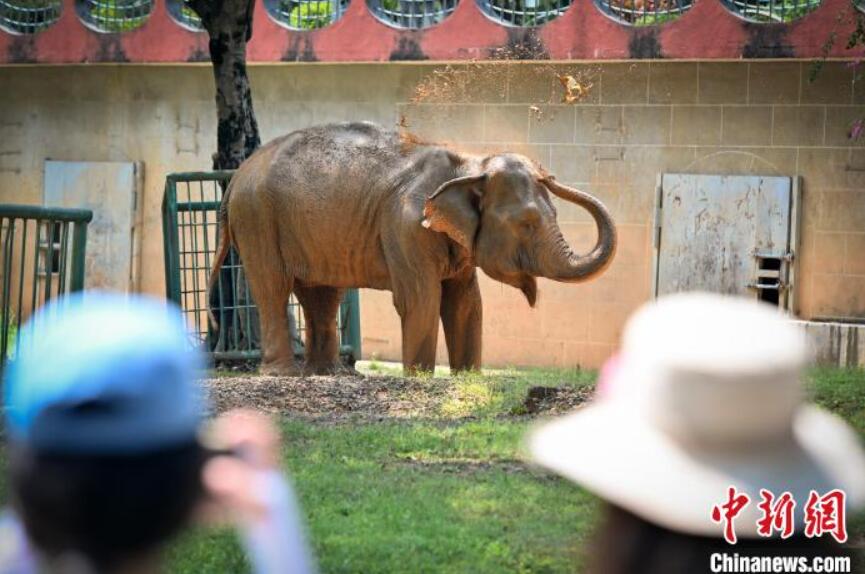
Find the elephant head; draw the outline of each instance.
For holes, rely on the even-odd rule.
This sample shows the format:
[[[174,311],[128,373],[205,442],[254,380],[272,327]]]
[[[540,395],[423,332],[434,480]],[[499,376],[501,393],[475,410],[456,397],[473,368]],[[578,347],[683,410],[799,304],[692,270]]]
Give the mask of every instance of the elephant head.
[[[464,249],[477,266],[492,278],[520,289],[532,307],[535,303],[537,294],[536,276],[571,283],[585,281],[602,273],[611,262],[616,250],[617,237],[614,223],[606,207],[594,196],[557,183],[554,178],[527,158],[516,154],[491,155],[472,166],[471,174],[446,181],[427,199],[424,208],[423,226],[447,235]],[[587,209],[598,227],[598,239],[593,249],[586,255],[576,255],[564,239],[556,219],[556,212],[549,193]]]

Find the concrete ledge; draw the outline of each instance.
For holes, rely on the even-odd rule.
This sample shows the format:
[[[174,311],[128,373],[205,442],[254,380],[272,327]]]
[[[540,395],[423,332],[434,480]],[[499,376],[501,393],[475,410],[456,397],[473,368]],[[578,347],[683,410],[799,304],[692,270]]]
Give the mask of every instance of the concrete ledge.
[[[821,365],[845,367],[865,367],[865,324],[830,322],[796,321],[796,323],[803,326],[808,334],[812,350],[817,364]]]

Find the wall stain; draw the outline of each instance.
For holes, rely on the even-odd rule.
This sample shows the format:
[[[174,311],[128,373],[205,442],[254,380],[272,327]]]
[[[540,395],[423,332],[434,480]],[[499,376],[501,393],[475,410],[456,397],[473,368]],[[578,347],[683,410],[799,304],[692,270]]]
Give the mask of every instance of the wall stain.
[[[396,47],[391,52],[389,56],[389,61],[420,61],[429,59],[423,52],[417,39],[412,35],[404,34],[399,36]]]
[[[656,26],[643,29],[633,29],[628,47],[629,51],[629,57],[632,59],[656,59],[663,58],[660,42],[658,40],[658,31]]]
[[[490,49],[489,53],[491,59],[498,60],[550,60],[550,55],[538,34],[536,28],[506,28],[508,39],[505,45]]]
[[[209,52],[200,46],[197,46],[191,51],[186,60],[188,62],[210,62]]]
[[[743,50],[742,57],[747,58],[791,58],[795,56],[792,45],[787,40],[787,26],[783,24],[754,24],[745,22],[743,25],[749,39]]]
[[[98,48],[95,53],[93,61],[100,62],[128,62],[130,61],[126,55],[118,34],[98,34]]]
[[[308,34],[294,34],[290,43],[281,58],[282,61],[295,62],[314,62],[319,61],[315,53],[313,42]]]
[[[11,63],[31,63],[36,62],[37,57],[36,52],[34,35],[29,34],[25,35],[19,35],[13,36],[10,44],[7,49],[7,60]]]
[[[846,361],[846,367],[859,367],[859,358],[858,354],[859,346],[859,329],[854,326],[849,326],[848,329]]]

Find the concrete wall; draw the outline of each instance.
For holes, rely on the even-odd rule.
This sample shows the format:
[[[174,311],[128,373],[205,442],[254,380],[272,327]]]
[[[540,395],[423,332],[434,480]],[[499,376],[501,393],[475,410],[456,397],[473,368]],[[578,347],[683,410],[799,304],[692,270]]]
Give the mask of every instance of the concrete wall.
[[[656,175],[664,171],[802,176],[804,182],[798,299],[802,318],[865,317],[865,148],[846,139],[850,121],[865,114],[865,91],[844,63],[829,63],[812,84],[807,63],[762,61],[703,63],[630,62],[595,65],[455,66],[431,84],[421,103],[410,103],[416,85],[436,67],[430,64],[280,65],[251,67],[253,90],[263,140],[312,123],[360,118],[394,126],[402,116],[413,131],[470,151],[507,150],[523,152],[542,162],[564,182],[589,190],[607,203],[619,223],[620,249],[614,264],[602,279],[583,285],[561,285],[541,280],[538,308],[530,310],[518,291],[483,278],[486,364],[597,366],[613,349],[626,316],[650,296],[652,206]],[[166,172],[208,169],[216,138],[212,75],[208,66],[104,66],[0,68],[0,201],[41,203],[43,159],[143,161],[145,182],[141,290],[164,293],[160,205]],[[399,359],[399,323],[387,292],[362,293],[362,325],[365,355]],[[592,245],[595,230],[583,213],[569,206],[560,206],[560,221],[567,238],[578,251]],[[585,99],[576,105],[560,106],[556,71],[575,74],[588,89]]]

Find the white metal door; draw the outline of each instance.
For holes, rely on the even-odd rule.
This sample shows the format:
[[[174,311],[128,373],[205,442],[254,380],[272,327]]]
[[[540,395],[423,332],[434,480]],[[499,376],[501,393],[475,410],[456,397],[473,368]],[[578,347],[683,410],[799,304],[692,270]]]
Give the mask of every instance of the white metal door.
[[[85,208],[93,211],[93,219],[88,228],[85,265],[85,289],[101,289],[125,292],[135,290],[137,281],[138,238],[135,231],[139,190],[140,164],[128,162],[80,162],[47,160],[45,164],[44,183],[44,202],[46,206]]]
[[[728,176],[685,174],[664,174],[661,178],[656,216],[656,262],[655,295],[698,290],[750,296],[788,307],[791,280],[792,243],[795,239],[793,179],[788,177]]]

